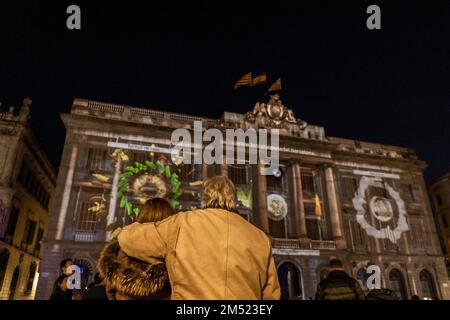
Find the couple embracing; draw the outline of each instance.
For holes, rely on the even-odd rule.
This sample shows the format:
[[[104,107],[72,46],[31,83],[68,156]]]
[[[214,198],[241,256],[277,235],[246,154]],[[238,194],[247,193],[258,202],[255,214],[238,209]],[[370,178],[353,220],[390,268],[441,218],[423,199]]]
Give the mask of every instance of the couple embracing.
[[[235,207],[236,195],[233,183],[227,177],[217,176],[205,182],[202,194],[202,209],[175,213],[168,202],[159,198],[151,199],[143,206],[136,222],[124,228],[115,240],[106,246],[99,261],[98,268],[108,290],[109,299],[178,299],[225,300],[280,299],[280,289],[274,260],[271,251],[271,242],[267,235],[237,214]]]

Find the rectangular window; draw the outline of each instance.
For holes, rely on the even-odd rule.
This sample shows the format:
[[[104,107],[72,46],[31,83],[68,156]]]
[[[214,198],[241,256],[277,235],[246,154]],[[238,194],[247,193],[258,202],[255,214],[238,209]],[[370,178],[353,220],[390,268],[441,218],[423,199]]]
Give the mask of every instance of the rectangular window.
[[[318,219],[314,217],[310,216],[305,218],[306,225],[307,235],[309,239],[314,240],[321,240],[320,227],[319,223],[320,223]]]
[[[97,222],[97,218],[95,213],[93,211],[89,211],[89,203],[85,202],[81,203],[79,215],[77,220],[76,227],[77,231],[81,231],[94,232],[96,231]]]
[[[25,245],[29,245],[33,243],[35,233],[37,225],[36,221],[28,220],[25,231],[24,235],[23,242]]]
[[[356,220],[352,220],[352,232],[354,243],[355,245],[359,246],[363,244],[364,242],[363,230],[362,229],[360,225]]]
[[[244,165],[229,165],[228,168],[228,177],[232,180],[235,185],[244,184],[244,185],[248,184],[249,180],[248,182],[247,167]]]
[[[323,233],[322,235],[321,223],[323,223],[315,214],[315,204],[313,203],[304,203],[305,213],[305,220],[307,232],[307,236],[312,240],[322,240],[324,237]]]
[[[150,158],[149,153],[137,152],[133,154],[133,163],[137,162],[139,163],[143,163]]]
[[[34,253],[37,257],[39,255],[42,243],[41,243],[43,239],[44,234],[44,230],[41,228],[39,228],[34,249]]]
[[[39,181],[39,179],[23,164],[19,176],[19,180],[21,183],[36,200],[46,209],[48,209],[48,198],[49,196],[46,190]]]
[[[283,175],[280,177],[276,177],[273,175],[267,175],[266,177],[267,185],[267,189],[270,190],[281,190],[283,185]]]
[[[110,169],[108,163],[108,153],[106,149],[89,148],[88,153],[87,161],[86,165],[86,169],[93,170],[106,170]]]
[[[357,189],[357,183],[356,178],[352,177],[342,177],[341,180],[341,192],[342,198],[348,200],[353,198],[355,193]]]
[[[19,216],[19,209],[15,207],[13,207],[11,211],[11,214],[8,223],[6,235],[7,241],[11,244],[14,237],[15,232]]]
[[[416,221],[410,223],[411,236],[413,245],[417,248],[424,248],[425,246],[425,242],[423,230],[421,221]]]
[[[314,194],[315,190],[314,183],[314,178],[312,173],[308,172],[301,172],[301,176],[302,190],[304,194]]]

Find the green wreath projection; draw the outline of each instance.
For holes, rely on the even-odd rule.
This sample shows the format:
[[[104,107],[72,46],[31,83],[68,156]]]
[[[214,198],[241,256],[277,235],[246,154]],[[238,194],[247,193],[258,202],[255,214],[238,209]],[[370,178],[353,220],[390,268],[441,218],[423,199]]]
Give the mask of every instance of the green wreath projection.
[[[144,185],[149,183],[156,187],[157,191],[155,197],[164,197],[170,199],[170,203],[175,210],[181,205],[178,199],[181,194],[180,187],[181,184],[176,173],[171,170],[171,165],[159,160],[147,160],[142,163],[136,162],[132,165],[126,167],[126,171],[119,175],[118,190],[118,199],[120,199],[120,208],[126,208],[127,213],[130,217],[133,213],[136,217],[140,212],[139,208],[133,205],[127,195],[132,191],[139,197],[139,191]]]

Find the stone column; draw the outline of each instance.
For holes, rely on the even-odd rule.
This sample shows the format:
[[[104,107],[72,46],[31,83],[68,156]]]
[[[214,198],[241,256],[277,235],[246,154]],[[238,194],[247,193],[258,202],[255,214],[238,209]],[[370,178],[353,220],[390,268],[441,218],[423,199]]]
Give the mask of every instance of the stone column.
[[[78,156],[78,146],[74,143],[77,143],[72,132],[71,128],[68,128],[57,181],[57,186],[52,196],[50,208],[51,208],[50,220],[43,245],[43,249],[44,255],[39,265],[40,273],[36,289],[35,299],[42,300],[48,300],[53,289],[54,282],[60,273],[59,268],[60,261],[69,256],[64,256],[64,230],[66,226],[66,218],[72,186],[73,178]]]
[[[324,171],[325,171],[326,187],[329,208],[330,210],[330,217],[332,232],[332,234],[338,248],[342,248],[345,247],[345,242],[342,235],[342,229],[340,220],[339,207],[338,203],[337,198],[333,169],[330,165],[326,165]]]
[[[208,179],[208,165],[204,163],[202,165],[202,180],[205,181]]]
[[[227,164],[220,164],[220,175],[228,177],[228,168]]]
[[[293,180],[293,197],[294,197],[293,201],[296,220],[296,233],[299,238],[306,238],[307,234],[305,218],[305,212],[303,200],[303,196],[301,178],[301,172],[299,163],[293,163],[291,167]]]
[[[437,230],[434,220],[429,198],[426,185],[422,174],[417,176],[416,180],[418,183],[418,187],[420,190],[422,200],[422,204],[425,210],[424,222],[426,223],[427,227],[424,231],[426,238],[427,242],[430,241],[431,246],[427,246],[427,253],[428,252],[434,255],[441,255],[442,251],[439,243]],[[432,252],[429,252],[428,248],[430,248]]]
[[[55,230],[55,235],[56,233],[55,240],[61,240],[63,239],[65,223],[66,219],[67,211],[70,198],[73,180],[74,173],[77,159],[78,147],[77,145],[73,145],[71,152],[69,161],[69,165],[67,169],[67,176],[65,180],[64,190],[61,201],[61,205]]]
[[[123,151],[119,151],[113,155],[115,161],[113,181],[112,184],[110,199],[109,207],[106,224],[107,228],[106,237],[105,241],[110,241],[111,235],[114,230],[108,230],[110,225],[114,224],[114,220],[116,211],[117,197],[118,189],[118,185],[120,173],[122,163],[122,159]]]
[[[259,164],[254,167],[255,168],[253,176],[255,180],[256,187],[254,191],[254,200],[256,200],[256,204],[252,207],[256,208],[256,225],[262,230],[268,234],[269,232],[268,218],[267,197],[267,185],[266,176],[261,174],[261,169],[263,168],[263,164]]]

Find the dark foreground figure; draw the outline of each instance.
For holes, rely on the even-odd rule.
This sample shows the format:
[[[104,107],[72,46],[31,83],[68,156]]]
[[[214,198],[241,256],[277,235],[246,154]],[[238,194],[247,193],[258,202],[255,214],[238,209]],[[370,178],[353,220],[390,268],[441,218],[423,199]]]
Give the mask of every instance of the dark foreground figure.
[[[363,291],[358,281],[351,277],[344,271],[342,262],[338,259],[334,259],[330,261],[330,273],[327,278],[321,281],[318,286],[316,294],[316,300],[365,300],[365,296]]]

